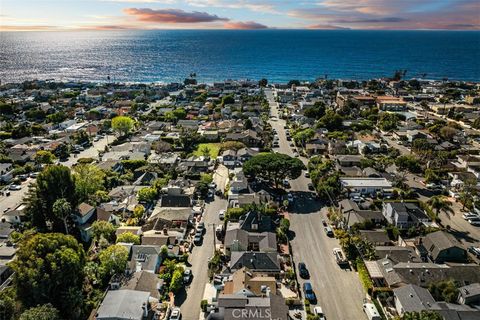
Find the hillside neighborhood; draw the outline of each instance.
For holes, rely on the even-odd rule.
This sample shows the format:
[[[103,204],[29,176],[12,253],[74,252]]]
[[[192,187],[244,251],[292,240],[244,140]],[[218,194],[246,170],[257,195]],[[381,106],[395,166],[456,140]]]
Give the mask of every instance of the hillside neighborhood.
[[[147,319],[192,320],[263,319],[480,320],[480,83],[405,79],[397,72],[393,78],[361,81],[319,79],[314,82],[291,81],[282,85],[266,81],[232,80],[208,84],[198,83],[193,75],[182,83],[157,84],[36,81],[0,84],[0,319],[89,319],[108,320]]]

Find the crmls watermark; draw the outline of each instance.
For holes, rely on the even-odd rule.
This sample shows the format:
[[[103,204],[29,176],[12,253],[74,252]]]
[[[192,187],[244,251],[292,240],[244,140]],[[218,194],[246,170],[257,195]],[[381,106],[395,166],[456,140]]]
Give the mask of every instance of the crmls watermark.
[[[276,320],[283,320],[279,318],[275,318],[275,319],[271,317],[271,310],[269,309],[233,309],[231,314],[234,319],[255,319]]]

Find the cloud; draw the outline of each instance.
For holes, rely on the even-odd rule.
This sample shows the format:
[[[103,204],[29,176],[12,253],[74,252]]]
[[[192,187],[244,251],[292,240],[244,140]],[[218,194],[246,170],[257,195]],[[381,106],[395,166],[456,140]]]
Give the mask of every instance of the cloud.
[[[326,30],[348,30],[351,28],[346,27],[342,27],[334,25],[322,24],[316,24],[314,25],[310,25],[306,27],[307,29]]]
[[[265,1],[238,0],[237,0],[185,0],[189,5],[197,7],[212,7],[234,9],[247,9],[253,11],[274,14],[278,14],[280,13],[273,2]]]
[[[243,22],[237,21],[232,21],[230,22],[226,22],[223,26],[227,29],[232,29],[249,30],[253,30],[266,29],[269,27],[268,26],[252,21]]]
[[[57,26],[37,25],[0,25],[0,31],[55,31],[62,30],[61,28]]]
[[[199,23],[206,22],[225,21],[229,21],[229,19],[210,14],[206,12],[201,12],[197,11],[189,12],[183,10],[177,9],[160,9],[138,8],[127,8],[122,11],[128,15],[136,17],[140,21],[146,22],[163,23]]]
[[[383,18],[362,19],[343,19],[335,20],[336,23],[395,23],[408,21],[409,19],[398,17],[385,17]]]

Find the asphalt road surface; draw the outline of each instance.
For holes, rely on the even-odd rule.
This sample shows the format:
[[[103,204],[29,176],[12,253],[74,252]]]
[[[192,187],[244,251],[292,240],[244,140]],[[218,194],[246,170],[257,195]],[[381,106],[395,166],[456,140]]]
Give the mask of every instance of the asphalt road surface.
[[[290,192],[294,195],[295,201],[290,213],[290,217],[292,236],[291,245],[295,263],[304,262],[310,273],[310,280],[317,297],[317,305],[321,305],[328,320],[358,320],[366,318],[362,310],[363,299],[365,295],[357,273],[348,269],[343,269],[338,266],[333,255],[333,248],[339,247],[338,240],[327,236],[323,228],[322,219],[326,219],[327,207],[313,197],[313,193],[307,189],[307,184],[312,181],[303,175],[290,182],[291,186]],[[290,146],[291,141],[287,141],[284,127],[286,123],[281,118],[270,122],[277,131],[279,139],[279,147],[274,150],[292,156],[295,152]],[[272,91],[268,90],[266,94],[272,110],[271,115],[278,118],[278,104],[274,101]],[[307,163],[308,159],[300,157],[303,162]],[[300,287],[305,280],[299,279]]]
[[[227,209],[227,201],[216,196],[214,201],[207,204],[204,213],[202,220],[205,224],[206,232],[204,235],[202,244],[193,248],[193,250],[188,259],[191,266],[189,267],[192,271],[193,279],[187,288],[185,295],[177,295],[175,304],[181,307],[182,319],[194,320],[199,319],[200,313],[200,304],[203,297],[205,286],[209,280],[208,277],[208,259],[213,256],[214,251],[213,244],[213,240],[215,236],[213,229],[213,224],[217,225],[221,222],[218,217],[218,212],[222,209]]]

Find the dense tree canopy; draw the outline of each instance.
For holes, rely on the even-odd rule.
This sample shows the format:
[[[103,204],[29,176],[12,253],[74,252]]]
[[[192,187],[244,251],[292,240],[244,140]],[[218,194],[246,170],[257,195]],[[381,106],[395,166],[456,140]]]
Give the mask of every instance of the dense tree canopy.
[[[75,319],[79,317],[82,304],[83,269],[85,264],[85,254],[83,248],[72,236],[56,233],[36,234],[22,241],[16,254],[16,259],[10,264],[15,273],[14,281],[18,298],[26,308],[49,303],[56,307],[64,319]]]
[[[140,244],[140,237],[130,232],[126,232],[119,235],[116,240],[117,243],[121,242],[124,243],[132,243],[136,245]]]
[[[277,186],[285,178],[295,179],[299,177],[304,168],[304,164],[299,159],[291,157],[285,154],[275,153],[262,153],[253,157],[244,163],[243,169],[246,175],[254,177],[259,177],[271,181]]]
[[[22,313],[19,319],[20,320],[60,320],[60,316],[58,310],[55,308],[50,304],[44,304],[46,305],[42,305],[35,307],[31,308]]]
[[[99,259],[100,263],[99,270],[101,276],[104,280],[108,280],[110,276],[121,273],[125,270],[128,257],[128,250],[124,246],[120,245],[113,245],[101,251],[99,255]]]
[[[78,202],[82,202],[92,197],[97,191],[105,189],[104,188],[105,172],[100,169],[95,165],[87,164],[76,165],[73,169],[73,175],[75,179],[75,183],[76,191],[78,198]]]
[[[118,133],[119,135],[124,136],[128,135],[130,133],[134,126],[134,120],[129,117],[125,116],[118,116],[114,118],[113,118],[111,123],[112,129]]]
[[[42,150],[38,150],[35,156],[35,161],[40,164],[52,164],[55,160],[56,158],[54,154],[53,155],[50,151]]]
[[[69,203],[71,208],[77,208],[77,200],[75,183],[68,167],[57,165],[50,165],[37,176],[36,184],[30,189],[26,199],[27,209],[27,214],[29,215],[32,225],[42,231],[47,229],[47,223],[50,224],[53,231],[64,231],[64,219],[55,215],[53,211],[53,205],[57,200],[62,198]],[[72,224],[72,221],[67,221],[68,224]]]

